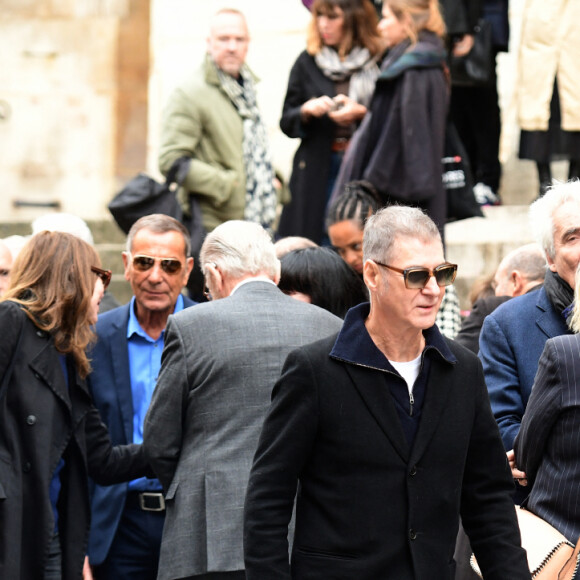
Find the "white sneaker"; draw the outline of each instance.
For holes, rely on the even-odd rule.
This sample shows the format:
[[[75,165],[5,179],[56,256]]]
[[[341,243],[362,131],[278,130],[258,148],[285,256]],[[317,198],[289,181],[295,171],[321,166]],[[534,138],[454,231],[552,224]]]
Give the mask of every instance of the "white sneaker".
[[[500,198],[493,191],[489,186],[479,181],[473,188],[474,195],[476,200],[480,206],[495,206],[501,204]]]

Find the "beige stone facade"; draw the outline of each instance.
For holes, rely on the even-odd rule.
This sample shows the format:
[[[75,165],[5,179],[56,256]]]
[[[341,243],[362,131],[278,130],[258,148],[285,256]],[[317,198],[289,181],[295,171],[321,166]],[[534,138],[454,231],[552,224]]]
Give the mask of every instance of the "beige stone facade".
[[[122,184],[142,169],[157,176],[157,151],[161,111],[172,88],[202,60],[211,15],[222,6],[238,7],[246,14],[252,38],[247,62],[261,79],[257,92],[269,133],[276,167],[288,177],[292,155],[298,143],[283,136],[278,125],[290,67],[305,45],[305,30],[310,16],[299,0],[11,0],[0,0],[0,221],[28,221],[54,207],[93,220],[110,217],[105,206]],[[522,207],[491,212],[486,220],[450,224],[447,237],[450,257],[459,263],[462,303],[471,282],[479,275],[493,270],[506,251],[528,240],[524,207],[537,195],[537,180],[533,163],[517,160],[518,129],[515,123],[515,78],[519,25],[525,0],[511,0],[512,50],[499,58],[499,85],[504,121],[501,158],[504,164],[502,195],[505,204]],[[555,176],[565,175],[563,167]]]
[[[3,219],[30,219],[52,208],[77,214],[85,218],[108,217],[106,205],[122,183],[139,171],[146,169],[155,175],[160,113],[169,92],[203,57],[209,18],[222,3],[202,0],[0,0],[0,199],[0,214]],[[304,32],[308,14],[300,2],[293,0],[242,0],[227,4],[239,8],[247,15],[252,35],[249,63],[260,77],[259,96],[275,152],[276,164],[286,173],[295,144],[281,135],[278,124],[289,68],[304,44]]]

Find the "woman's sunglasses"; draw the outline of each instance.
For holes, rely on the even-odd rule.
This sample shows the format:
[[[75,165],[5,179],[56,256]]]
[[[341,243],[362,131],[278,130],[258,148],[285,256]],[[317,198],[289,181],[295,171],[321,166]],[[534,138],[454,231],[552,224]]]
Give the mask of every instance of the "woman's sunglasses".
[[[156,261],[159,261],[163,271],[168,274],[176,274],[182,269],[183,265],[178,259],[155,257],[144,255],[136,255],[132,257],[132,265],[137,271],[144,272],[151,269],[154,265]]]
[[[431,277],[434,276],[438,286],[443,287],[451,285],[454,281],[457,273],[457,264],[445,263],[438,266],[432,270],[424,267],[415,266],[404,269],[396,268],[380,262],[373,260],[376,264],[380,266],[396,272],[402,274],[406,288],[411,289],[422,289],[426,287]]]
[[[112,276],[112,270],[105,270],[91,265],[91,271],[97,275],[101,280],[105,290],[109,286]]]

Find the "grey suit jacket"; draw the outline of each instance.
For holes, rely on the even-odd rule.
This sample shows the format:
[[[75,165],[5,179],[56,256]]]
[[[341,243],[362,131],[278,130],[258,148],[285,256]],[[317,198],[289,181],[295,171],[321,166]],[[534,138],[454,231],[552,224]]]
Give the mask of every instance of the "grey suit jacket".
[[[167,327],[161,372],[145,422],[144,445],[152,466],[166,490],[167,508],[159,568],[159,580],[167,580],[218,571],[243,570],[243,508],[249,473],[264,418],[269,405],[272,387],[279,377],[287,354],[293,349],[337,332],[343,322],[325,310],[290,298],[270,283],[257,281],[242,285],[231,297],[204,304],[170,317]]]
[[[533,486],[526,504],[530,510],[549,522],[575,544],[580,534],[580,465],[578,461],[580,448],[580,335],[564,335],[547,341],[540,360],[533,388],[522,422],[520,431],[515,441],[515,450],[518,467],[525,471]]]

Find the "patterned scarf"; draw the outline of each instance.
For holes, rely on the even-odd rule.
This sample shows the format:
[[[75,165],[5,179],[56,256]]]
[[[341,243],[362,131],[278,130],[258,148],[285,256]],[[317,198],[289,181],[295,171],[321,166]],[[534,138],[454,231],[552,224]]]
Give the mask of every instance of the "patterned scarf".
[[[253,77],[245,64],[240,71],[243,83],[239,83],[236,79],[216,68],[221,87],[236,108],[243,122],[243,154],[246,177],[246,199],[244,219],[261,224],[268,231],[272,234],[272,226],[276,217],[277,197],[273,182],[274,175],[270,158],[266,129],[261,119],[257,104]]]
[[[335,82],[350,79],[349,88],[349,97],[358,103],[368,107],[374,90],[376,79],[379,73],[379,68],[377,64],[378,55],[374,57],[370,55],[368,49],[360,47],[354,47],[343,61],[335,50],[325,45],[315,56],[316,63],[326,77]]]

